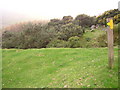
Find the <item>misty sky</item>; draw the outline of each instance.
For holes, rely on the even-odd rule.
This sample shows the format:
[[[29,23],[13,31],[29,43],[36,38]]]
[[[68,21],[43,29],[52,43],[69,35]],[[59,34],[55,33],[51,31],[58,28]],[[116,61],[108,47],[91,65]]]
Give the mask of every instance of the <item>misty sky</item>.
[[[120,0],[3,0],[0,2],[2,2],[0,6],[2,6],[2,9],[4,20],[10,17],[9,23],[13,18],[17,17],[15,18],[18,19],[22,18],[35,19],[45,19],[58,18],[62,18],[63,16],[70,15],[74,17],[78,15],[79,14],[83,14],[83,13],[91,16],[98,15],[102,13],[107,10],[113,9],[117,9],[118,7],[118,1]]]

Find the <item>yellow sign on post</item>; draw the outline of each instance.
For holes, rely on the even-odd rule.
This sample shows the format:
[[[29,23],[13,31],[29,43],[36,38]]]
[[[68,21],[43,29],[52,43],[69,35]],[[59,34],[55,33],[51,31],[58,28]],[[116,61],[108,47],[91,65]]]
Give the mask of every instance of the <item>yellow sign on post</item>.
[[[112,29],[113,29],[113,20],[111,19],[109,20],[111,21],[106,24],[111,27],[109,28]]]

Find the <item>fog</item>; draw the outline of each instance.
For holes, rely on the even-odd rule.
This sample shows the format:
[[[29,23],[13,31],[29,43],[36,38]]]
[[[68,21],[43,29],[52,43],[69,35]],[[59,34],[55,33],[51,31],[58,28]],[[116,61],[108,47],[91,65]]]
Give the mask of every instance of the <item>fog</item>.
[[[92,16],[97,16],[103,13],[104,11],[112,9],[117,9],[118,7],[118,1],[120,0],[3,0],[0,2],[2,2],[0,6],[2,7],[0,14],[2,11],[2,25],[4,26],[9,25],[20,22],[24,21],[37,20],[48,20],[54,18],[62,18],[63,16],[70,15],[73,17],[75,17],[80,14],[84,14],[82,13]]]

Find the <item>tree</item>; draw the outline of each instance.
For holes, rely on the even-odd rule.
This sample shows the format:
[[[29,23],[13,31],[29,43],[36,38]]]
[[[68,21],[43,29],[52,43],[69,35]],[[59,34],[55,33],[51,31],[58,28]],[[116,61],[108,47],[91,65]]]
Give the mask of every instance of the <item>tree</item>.
[[[47,24],[51,26],[59,25],[60,24],[60,20],[58,19],[51,19],[49,23]]]
[[[75,36],[81,36],[83,34],[83,30],[82,30],[81,26],[76,25],[72,23],[68,23],[70,24],[66,24],[61,27],[61,31],[59,32],[58,33],[58,39],[62,40],[66,40],[67,41],[70,37]]]
[[[103,25],[106,25],[106,19],[109,18],[113,18],[114,23],[117,24],[120,22],[120,18],[119,20],[120,16],[120,11],[117,9],[112,9],[114,10],[109,10],[104,12],[103,14],[98,16],[96,20],[96,23]]]
[[[73,17],[71,16],[64,16],[62,19],[62,24],[67,24],[72,22],[73,21]]]
[[[80,15],[79,15],[75,18],[74,23],[80,26],[85,27],[90,27],[91,25],[95,24],[95,17],[91,17],[87,15],[83,14],[82,14]]]

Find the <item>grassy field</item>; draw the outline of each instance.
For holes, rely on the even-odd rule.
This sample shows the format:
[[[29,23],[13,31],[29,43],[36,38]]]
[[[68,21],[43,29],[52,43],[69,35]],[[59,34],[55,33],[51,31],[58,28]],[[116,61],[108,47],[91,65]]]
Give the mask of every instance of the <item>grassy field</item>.
[[[118,86],[118,48],[114,48],[115,57],[114,66],[114,67],[111,71],[108,67],[108,59],[107,48],[78,48],[74,49],[66,48],[52,48],[48,49],[28,49],[24,50],[20,49],[3,49],[3,71],[2,75],[3,79],[3,85],[2,83],[3,88],[64,88],[62,87],[69,88],[117,88]]]

